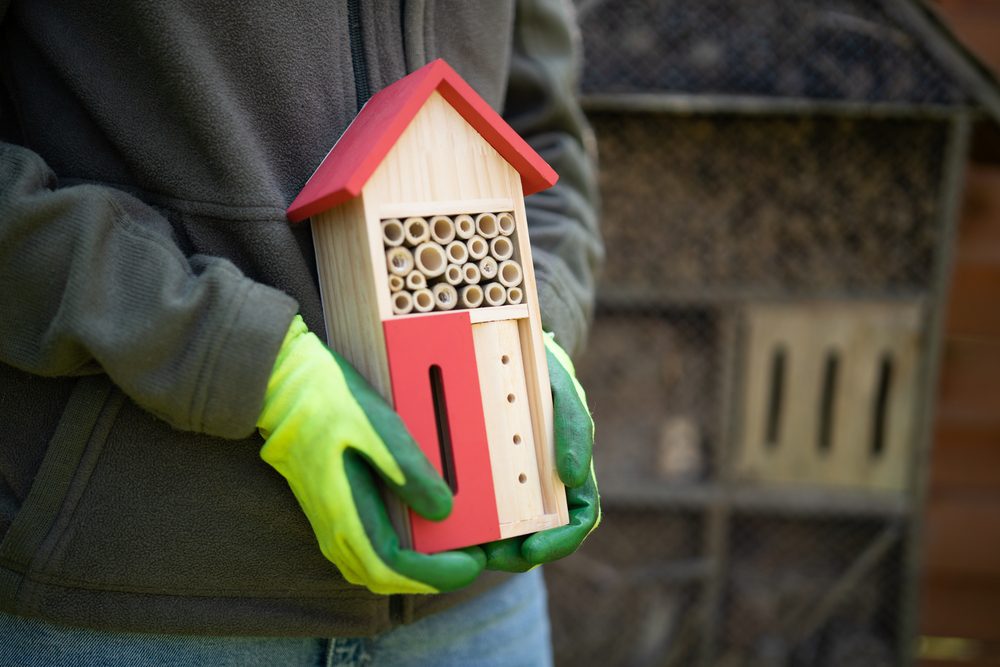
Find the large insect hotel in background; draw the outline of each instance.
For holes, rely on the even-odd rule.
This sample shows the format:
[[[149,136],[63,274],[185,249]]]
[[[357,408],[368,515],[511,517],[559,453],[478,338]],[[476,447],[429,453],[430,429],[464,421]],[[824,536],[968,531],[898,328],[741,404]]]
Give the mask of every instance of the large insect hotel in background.
[[[566,665],[755,665],[833,667],[908,664],[915,631],[915,570],[942,304],[962,169],[967,154],[969,117],[985,96],[998,99],[973,64],[925,9],[910,0],[709,0],[577,0],[584,47],[583,101],[598,138],[607,258],[588,352],[577,364],[598,424],[596,460],[606,521],[576,556],[548,567],[557,662]]]

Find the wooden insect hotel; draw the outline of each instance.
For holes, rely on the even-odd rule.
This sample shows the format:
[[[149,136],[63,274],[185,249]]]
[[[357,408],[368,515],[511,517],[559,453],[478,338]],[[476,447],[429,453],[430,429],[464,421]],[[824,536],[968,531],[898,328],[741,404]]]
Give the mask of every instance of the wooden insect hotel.
[[[447,480],[455,495],[454,510],[444,522],[431,522],[409,512],[400,529],[418,551],[435,552],[524,534],[568,523],[565,492],[555,470],[550,392],[523,197],[552,185],[558,176],[447,63],[438,59],[382,90],[368,101],[287,210],[290,221],[311,219],[329,345],[350,361],[397,410],[425,454]]]
[[[595,131],[601,163],[602,230],[607,251],[588,348],[576,364],[606,447],[594,458],[606,520],[574,560],[547,567],[557,663],[573,664],[828,667],[910,665],[917,619],[924,493],[956,212],[972,127],[1000,121],[1000,88],[934,18],[926,3],[915,0],[588,0],[577,2],[583,42],[582,104]]]

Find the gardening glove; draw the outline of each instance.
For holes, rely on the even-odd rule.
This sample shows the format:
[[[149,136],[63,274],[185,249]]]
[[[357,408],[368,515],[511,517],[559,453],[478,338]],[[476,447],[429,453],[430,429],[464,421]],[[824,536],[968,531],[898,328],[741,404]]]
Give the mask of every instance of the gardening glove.
[[[452,496],[448,487],[417,446],[398,415],[349,364],[323,345],[307,328],[300,316],[295,317],[281,346],[266,390],[264,408],[256,424],[265,440],[260,456],[284,476],[314,530],[322,553],[336,565],[347,581],[381,594],[406,593],[433,593],[457,589],[473,581],[483,569],[485,559],[479,547],[430,555],[403,549],[391,524],[372,469],[378,473],[394,493],[421,516],[440,521],[451,512]]]
[[[594,437],[594,424],[587,406],[585,392],[577,380],[572,362],[566,352],[556,344],[551,334],[545,334],[544,339],[546,349],[553,404],[555,448],[557,471],[566,488],[569,516],[569,524],[529,535],[511,538],[483,545],[487,558],[486,569],[522,572],[541,564],[562,558],[574,552],[600,522],[601,514],[598,491],[592,463],[592,452]]]

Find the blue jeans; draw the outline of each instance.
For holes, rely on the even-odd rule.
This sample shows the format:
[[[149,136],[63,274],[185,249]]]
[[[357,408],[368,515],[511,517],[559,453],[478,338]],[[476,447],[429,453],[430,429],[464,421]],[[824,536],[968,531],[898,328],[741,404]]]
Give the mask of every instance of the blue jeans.
[[[536,569],[451,609],[372,638],[261,638],[182,636],[124,633],[104,633],[57,625],[0,613],[0,665],[16,665],[20,667],[77,667],[93,665],[113,667],[204,665],[214,667],[298,667],[369,667],[479,667],[548,667],[552,661],[545,588],[540,569]]]

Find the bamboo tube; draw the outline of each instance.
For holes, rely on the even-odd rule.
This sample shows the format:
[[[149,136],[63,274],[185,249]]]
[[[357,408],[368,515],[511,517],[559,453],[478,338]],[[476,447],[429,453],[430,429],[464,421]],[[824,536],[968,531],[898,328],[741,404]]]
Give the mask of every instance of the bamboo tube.
[[[448,216],[435,216],[430,221],[430,233],[431,239],[443,246],[445,246],[454,240],[456,235],[455,223]]]
[[[492,282],[484,286],[483,290],[486,303],[491,306],[500,306],[505,304],[507,300],[506,290],[500,283]]]
[[[432,278],[441,275],[445,270],[448,264],[446,255],[444,250],[439,244],[429,241],[422,244],[416,248],[414,255],[414,260],[417,268],[428,278]]]
[[[406,241],[413,246],[417,246],[430,240],[430,229],[426,219],[419,217],[412,217],[406,219],[403,223]]]
[[[393,294],[391,299],[393,311],[396,314],[401,315],[409,313],[413,310],[413,299],[410,293],[406,291],[398,291]]]
[[[388,247],[395,247],[401,245],[405,239],[405,235],[402,223],[397,219],[389,219],[381,221],[381,226],[384,245]]]
[[[406,276],[405,283],[408,290],[416,290],[427,286],[427,280],[425,275],[420,271],[415,269]]]
[[[507,260],[500,263],[498,273],[498,279],[505,287],[516,287],[522,282],[522,271],[520,265],[516,262],[512,260]]]
[[[439,310],[450,310],[454,308],[458,305],[458,293],[455,287],[446,283],[438,283],[433,286],[432,291],[436,305]]]
[[[397,292],[404,288],[405,282],[401,276],[393,274],[390,274],[388,278],[390,292]]]
[[[498,262],[492,257],[488,256],[481,259],[478,264],[482,278],[485,280],[491,280],[496,277],[498,270]]]
[[[519,287],[509,287],[506,291],[506,301],[508,304],[515,305],[520,304],[523,300],[523,290]]]
[[[508,260],[513,256],[514,250],[513,244],[508,237],[500,236],[490,241],[490,253],[498,261]]]
[[[476,260],[480,260],[488,254],[489,250],[489,245],[483,237],[476,235],[467,241],[469,256]]]
[[[491,213],[481,213],[475,218],[477,232],[481,236],[487,239],[495,238],[499,233],[499,229],[496,216]]]
[[[413,299],[414,309],[418,312],[428,312],[434,309],[435,301],[432,291],[426,288],[417,289],[413,294]]]
[[[448,257],[448,261],[455,264],[463,264],[469,259],[469,252],[465,243],[459,240],[449,243],[446,249],[446,253]]]
[[[462,214],[455,217],[454,220],[457,238],[465,240],[470,239],[475,233],[476,229],[475,222],[471,216]]]
[[[511,236],[515,230],[516,227],[514,218],[512,214],[508,212],[505,212],[497,214],[497,223],[500,234],[504,236]]]
[[[462,266],[457,264],[449,264],[445,272],[444,276],[447,283],[453,285],[460,285],[463,281],[463,277]]]
[[[467,285],[460,290],[459,304],[464,308],[477,308],[482,304],[484,296],[482,288],[477,285]]]
[[[386,257],[387,267],[390,273],[404,277],[414,268],[414,257],[409,249],[402,247],[393,247],[386,251]]]
[[[463,264],[462,269],[462,274],[464,282],[468,284],[478,284],[481,278],[479,267],[474,263],[470,263]]]

